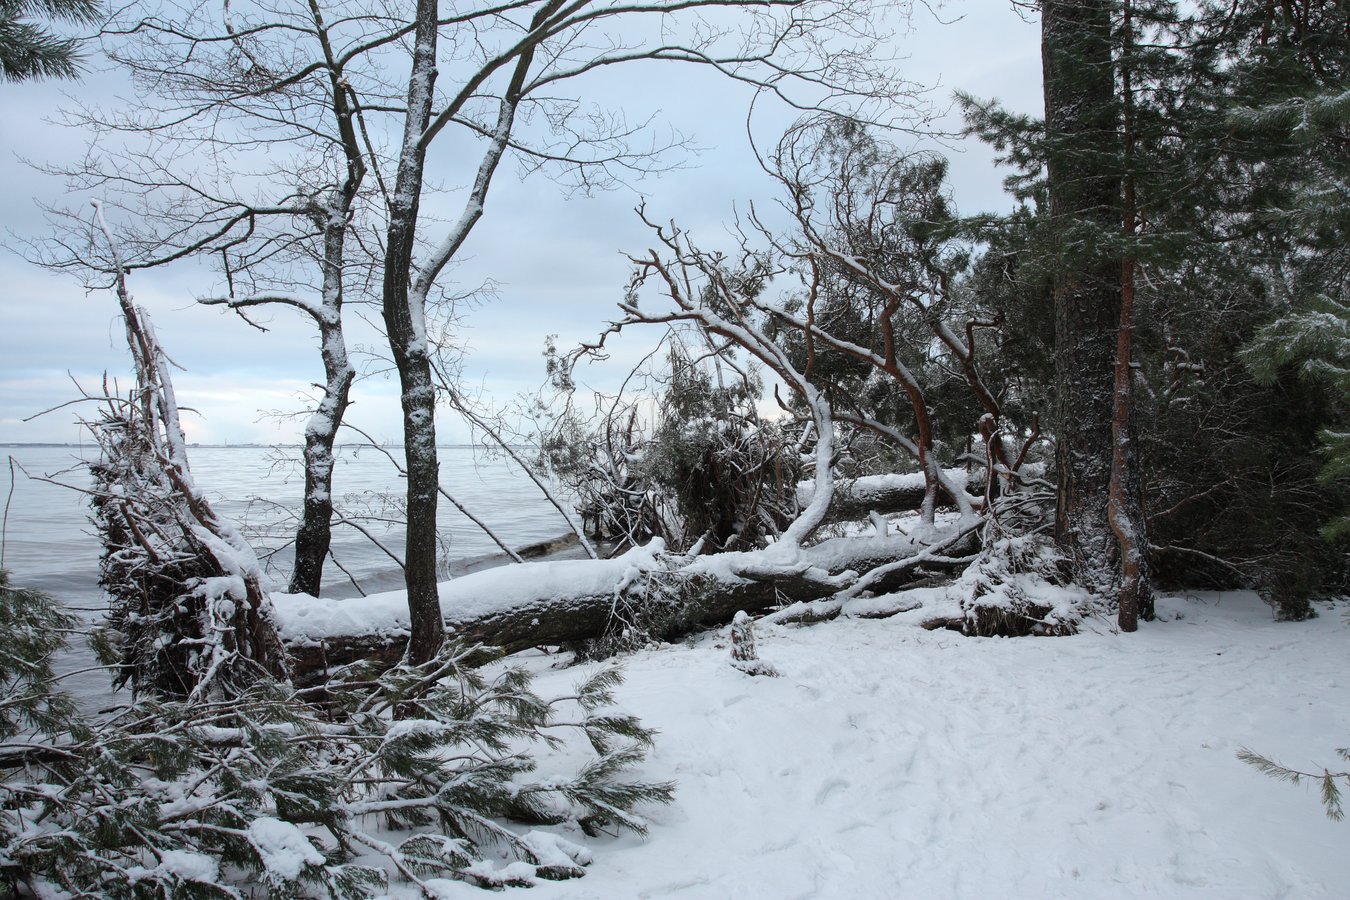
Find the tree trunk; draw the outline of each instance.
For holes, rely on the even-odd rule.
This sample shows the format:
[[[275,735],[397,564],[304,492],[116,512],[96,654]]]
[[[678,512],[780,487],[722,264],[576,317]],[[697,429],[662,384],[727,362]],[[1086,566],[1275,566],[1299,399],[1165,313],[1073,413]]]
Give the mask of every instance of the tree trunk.
[[[1130,0],[1125,0],[1122,32],[1126,42],[1121,56],[1123,128],[1123,238],[1126,243],[1120,278],[1121,302],[1113,377],[1112,460],[1108,517],[1118,547],[1121,574],[1118,609],[1118,625],[1123,632],[1135,632],[1139,616],[1151,619],[1153,614],[1147,553],[1148,544],[1133,427],[1132,340],[1134,328],[1135,277],[1138,265],[1133,244],[1137,230],[1137,205],[1133,172],[1134,154],[1134,124],[1131,68],[1132,32]]]
[[[316,211],[318,223],[323,228],[323,258],[322,309],[313,312],[319,330],[321,355],[325,371],[325,395],[306,426],[304,455],[306,478],[302,519],[296,538],[295,564],[288,590],[292,593],[306,593],[316,596],[321,592],[323,568],[331,543],[333,448],[349,402],[349,392],[356,373],[349,362],[341,318],[344,293],[343,275],[346,262],[346,241],[355,200],[365,177],[366,167],[353,120],[354,112],[349,101],[350,88],[333,49],[318,0],[310,0],[309,6],[325,60],[331,92],[331,103],[347,164],[346,179]]]
[[[867,519],[870,512],[885,513],[920,511],[929,495],[928,482],[932,480],[915,473],[911,475],[869,476],[853,479],[840,479],[836,481],[826,523]],[[970,472],[955,468],[945,470],[946,480],[971,494],[978,496],[983,490],[986,479],[983,470]],[[809,503],[814,491],[814,482],[804,481],[799,483],[797,490],[798,502],[803,506]],[[949,502],[945,489],[938,502]]]
[[[409,78],[408,107],[394,193],[390,199],[382,297],[383,315],[390,349],[400,380],[407,479],[405,575],[411,626],[407,657],[414,665],[431,659],[443,642],[444,632],[437,599],[436,576],[436,519],[439,479],[435,424],[435,392],[425,331],[425,311],[409,289],[425,156],[423,137],[431,119],[437,37],[437,3],[433,0],[417,0],[412,70]]]
[[[1121,308],[1121,260],[1114,247],[1121,223],[1119,160],[1111,36],[1110,0],[1044,0],[1042,7],[1042,44],[1046,122],[1049,218],[1058,258],[1054,289],[1057,468],[1058,480],[1056,538],[1073,562],[1076,577],[1087,587],[1108,593],[1113,543],[1107,513],[1113,459],[1114,373]]]
[[[292,593],[320,594],[324,562],[331,544],[333,448],[349,402],[349,393],[355,374],[348,358],[341,318],[343,295],[343,268],[350,207],[361,179],[358,157],[340,194],[341,205],[328,209],[324,218],[323,305],[314,315],[319,332],[321,355],[325,371],[325,394],[305,428],[305,485],[302,520],[296,536],[295,562],[288,590]]]
[[[340,323],[335,327],[322,326],[320,331],[326,375],[325,395],[305,428],[305,485],[302,519],[296,535],[295,562],[288,589],[290,593],[320,595],[324,564],[331,542],[332,499],[335,439],[349,401],[349,392],[355,374],[347,359]]]
[[[507,582],[501,569],[472,573],[443,585],[445,624],[458,641],[496,647],[510,653],[537,646],[564,644],[600,637],[615,623],[616,600],[624,597],[640,611],[648,595],[646,579],[631,577],[635,568],[623,560],[578,560],[526,563],[510,567]],[[650,627],[654,637],[669,640],[693,630],[730,621],[738,611],[759,612],[790,603],[820,600],[837,594],[843,586],[837,577],[845,571],[866,572],[901,558],[915,549],[903,538],[840,538],[802,551],[798,565],[759,567],[748,564],[739,577],[710,576],[707,559],[753,561],[755,554],[727,554],[685,562],[657,572],[656,582],[689,604]],[[394,665],[403,655],[409,637],[400,624],[381,622],[381,614],[362,605],[379,605],[377,597],[339,601],[301,601],[321,608],[282,601],[276,610],[297,684],[317,684],[335,667],[362,661]],[[964,567],[959,557],[973,550],[973,533],[936,559],[890,571],[868,586],[878,593],[893,591],[920,578]],[[316,636],[305,633],[310,622],[329,622],[340,618],[354,623],[353,634],[334,634],[331,628]],[[598,575],[577,578],[578,566]],[[575,586],[570,592],[559,588],[563,583]]]

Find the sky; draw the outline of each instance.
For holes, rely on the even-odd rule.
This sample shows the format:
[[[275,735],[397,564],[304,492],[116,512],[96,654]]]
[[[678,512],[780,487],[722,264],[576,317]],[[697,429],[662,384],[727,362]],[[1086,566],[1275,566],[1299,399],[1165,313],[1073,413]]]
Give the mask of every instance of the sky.
[[[724,239],[737,210],[771,202],[775,188],[758,168],[745,130],[749,93],[712,76],[647,65],[589,82],[590,95],[603,105],[657,118],[692,138],[701,149],[680,168],[613,191],[587,196],[571,194],[540,174],[522,179],[509,163],[497,175],[482,218],[451,275],[464,285],[493,280],[497,295],[464,313],[461,324],[465,384],[501,404],[545,381],[542,354],[547,335],[557,335],[560,349],[592,339],[614,318],[630,270],[624,252],[638,253],[651,243],[633,209],[641,201],[656,220],[674,220],[709,245]],[[93,404],[62,405],[99,389],[104,375],[127,382],[130,369],[114,298],[107,291],[86,292],[72,276],[48,273],[26,260],[24,247],[52,234],[41,207],[63,202],[64,183],[32,167],[78,160],[89,136],[55,122],[74,97],[115,106],[126,86],[105,70],[76,83],[0,84],[0,183],[5,186],[0,223],[0,443],[88,441],[77,421],[96,415]],[[306,402],[322,374],[313,326],[293,311],[279,308],[259,315],[270,331],[261,334],[228,312],[194,303],[217,289],[218,276],[200,264],[133,273],[129,286],[136,301],[150,311],[167,352],[181,368],[174,378],[189,441],[205,443],[295,443],[302,432]],[[939,8],[915,10],[911,34],[896,34],[897,69],[905,78],[931,87],[930,99],[945,107],[956,88],[1033,115],[1041,112],[1039,32],[1029,13],[1004,0],[955,0]],[[893,135],[901,145],[939,148],[949,156],[951,189],[959,211],[966,214],[1009,207],[989,150],[972,141],[957,143]],[[396,381],[374,371],[355,385],[349,419],[381,441],[397,442],[401,431]],[[624,336],[611,363],[578,370],[581,383],[610,388],[622,374],[622,363],[646,354],[657,334]],[[768,143],[794,118],[789,109],[758,102],[754,122],[756,139]],[[466,427],[448,414],[437,421],[440,441],[454,443],[470,438]],[[376,346],[383,338],[368,325],[349,323],[349,344]],[[454,186],[453,161],[432,156],[428,172]],[[955,130],[959,123],[952,116],[935,124],[937,130]]]

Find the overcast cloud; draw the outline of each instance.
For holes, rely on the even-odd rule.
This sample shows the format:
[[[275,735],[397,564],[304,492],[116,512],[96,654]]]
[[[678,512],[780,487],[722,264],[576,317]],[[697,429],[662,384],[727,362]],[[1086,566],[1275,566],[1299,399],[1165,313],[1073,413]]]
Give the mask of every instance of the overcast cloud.
[[[542,176],[521,179],[505,167],[493,187],[485,214],[452,277],[468,286],[491,278],[499,287],[496,298],[465,314],[463,335],[470,348],[465,377],[501,400],[537,388],[543,378],[541,355],[546,335],[558,333],[560,347],[593,337],[612,316],[629,272],[622,251],[638,252],[650,242],[633,212],[640,195],[629,188],[589,197],[570,196]],[[14,252],[24,240],[41,240],[47,230],[39,205],[61,202],[62,184],[20,162],[76,159],[86,136],[50,123],[69,92],[106,103],[117,97],[118,79],[100,75],[73,85],[0,85],[0,176],[5,186],[3,221],[11,248],[0,253],[0,442],[78,442],[78,406],[25,422],[21,420],[79,396],[75,383],[96,392],[104,372],[125,379],[128,365],[113,298],[104,292],[86,293],[73,279],[43,272]],[[304,410],[304,393],[321,372],[311,323],[287,308],[259,315],[270,331],[262,335],[230,313],[193,304],[217,287],[214,273],[187,263],[175,269],[135,273],[130,285],[136,300],[151,311],[165,346],[184,370],[176,376],[180,402],[198,413],[185,419],[190,440],[206,443],[296,442],[304,420],[270,415]],[[654,111],[704,149],[686,167],[636,184],[654,218],[677,220],[708,244],[718,243],[737,207],[770,201],[774,187],[757,168],[744,130],[748,95],[707,77],[652,65],[594,85],[596,100],[630,109],[635,119]],[[926,12],[916,12],[915,33],[899,43],[910,58],[898,64],[905,78],[935,86],[934,101],[945,104],[956,88],[1038,115],[1041,106],[1038,29],[1005,0],[967,0],[942,8],[943,25]],[[986,149],[968,144],[950,155],[952,192],[962,213],[1008,207]],[[400,435],[396,383],[378,374],[357,383],[349,419],[383,441]],[[786,109],[760,108],[755,119],[757,138],[768,143],[793,118]],[[381,337],[371,327],[353,324],[348,342],[377,348]],[[439,428],[442,441],[465,440],[464,427],[447,417]],[[636,336],[618,348],[620,355],[635,359],[646,349]],[[581,376],[602,383],[611,376],[593,368]],[[457,177],[438,170],[435,156],[428,165],[432,177]]]

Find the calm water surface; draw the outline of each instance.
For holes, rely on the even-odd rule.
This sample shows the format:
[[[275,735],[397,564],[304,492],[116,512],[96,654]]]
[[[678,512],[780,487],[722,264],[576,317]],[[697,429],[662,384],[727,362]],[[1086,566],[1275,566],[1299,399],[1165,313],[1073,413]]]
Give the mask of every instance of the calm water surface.
[[[87,498],[77,489],[88,484],[87,474],[80,466],[81,448],[20,447],[6,449],[15,473],[4,534],[4,567],[12,572],[12,583],[46,591],[92,620],[106,605],[97,583],[100,543],[88,517]],[[293,559],[289,540],[302,504],[304,479],[298,448],[199,447],[188,450],[193,476],[219,512],[240,526],[265,562],[279,589],[285,586]],[[440,450],[442,485],[512,547],[560,537],[568,529],[565,520],[512,461],[488,458],[475,448],[451,447]],[[404,481],[382,451],[367,446],[342,448],[334,476],[334,496],[347,515],[357,519],[380,542],[402,556],[403,527],[383,520],[401,518],[396,506],[404,490]],[[333,553],[367,593],[401,587],[401,572],[391,558],[354,528],[337,525],[334,530]],[[447,571],[498,552],[495,543],[442,498],[438,523]],[[332,563],[325,566],[324,595],[341,598],[355,596],[358,590]],[[101,675],[70,685],[79,693],[95,692],[104,679]],[[47,477],[74,486],[64,487],[37,479]],[[73,667],[88,659],[82,655],[69,663]],[[401,448],[390,451],[401,459]]]

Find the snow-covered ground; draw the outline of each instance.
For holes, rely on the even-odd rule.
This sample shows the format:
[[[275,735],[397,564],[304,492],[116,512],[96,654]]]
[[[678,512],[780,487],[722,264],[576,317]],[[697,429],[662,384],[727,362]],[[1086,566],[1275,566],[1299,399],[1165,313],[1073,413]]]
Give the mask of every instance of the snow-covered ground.
[[[1327,821],[1313,789],[1274,782],[1234,757],[1244,745],[1300,769],[1335,763],[1334,748],[1350,745],[1350,632],[1345,607],[1322,606],[1322,617],[1308,623],[1274,623],[1267,607],[1251,594],[1225,593],[1161,600],[1161,619],[1130,636],[1113,635],[1108,622],[1088,620],[1081,635],[1065,638],[980,639],[924,630],[902,620],[841,620],[812,627],[760,626],[759,652],[782,676],[751,678],[730,666],[726,632],[628,657],[621,704],[661,731],[643,777],[678,780],[676,804],[651,811],[651,835],[583,841],[596,855],[582,880],[541,884],[520,895],[522,900],[652,898],[1181,898],[1350,897],[1350,824]],[[547,658],[532,657],[541,694],[565,693],[578,672],[547,670]],[[462,886],[464,897],[483,897],[476,888]]]

